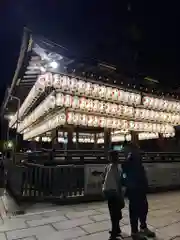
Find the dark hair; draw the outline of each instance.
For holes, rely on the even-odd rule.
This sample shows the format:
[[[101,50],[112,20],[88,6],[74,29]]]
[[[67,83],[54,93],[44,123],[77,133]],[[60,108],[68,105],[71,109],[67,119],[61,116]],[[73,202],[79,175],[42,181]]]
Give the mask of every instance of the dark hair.
[[[117,151],[111,151],[109,152],[110,160],[112,163],[117,163],[119,159],[119,155]]]

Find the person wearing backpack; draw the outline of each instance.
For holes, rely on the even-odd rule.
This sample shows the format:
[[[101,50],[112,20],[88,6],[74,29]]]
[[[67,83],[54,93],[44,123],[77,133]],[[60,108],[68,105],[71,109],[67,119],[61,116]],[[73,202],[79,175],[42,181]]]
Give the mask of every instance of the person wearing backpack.
[[[115,240],[118,236],[121,236],[121,230],[119,224],[119,223],[122,218],[122,211],[121,211],[124,207],[125,206],[123,192],[122,193],[121,176],[121,172],[119,171],[118,164],[118,152],[114,151],[110,151],[110,164],[106,166],[104,176],[103,188],[102,188],[106,201],[107,199],[109,211],[112,226],[112,230],[110,232],[110,238],[111,240]]]
[[[131,229],[131,235],[133,240],[143,240],[147,239],[147,237],[153,238],[155,237],[155,233],[149,230],[146,223],[148,211],[148,203],[146,193],[147,195],[148,187],[148,182],[143,164],[142,165],[142,160],[140,152],[137,146],[133,144],[132,143],[129,147],[129,155],[128,153],[125,161],[122,165],[122,177],[123,177],[122,181],[123,187],[124,185],[126,189],[126,193],[129,200],[129,213]],[[139,232],[138,225],[138,221],[140,221],[140,230]]]

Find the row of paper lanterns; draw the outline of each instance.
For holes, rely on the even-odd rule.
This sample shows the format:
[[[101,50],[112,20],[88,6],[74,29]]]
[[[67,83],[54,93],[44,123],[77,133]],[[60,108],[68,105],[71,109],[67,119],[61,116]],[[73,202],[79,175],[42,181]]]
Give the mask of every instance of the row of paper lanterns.
[[[172,113],[159,112],[151,110],[131,107],[113,103],[96,100],[94,100],[87,98],[68,95],[65,95],[59,92],[56,96],[50,95],[29,115],[19,124],[18,131],[20,132],[38,120],[39,118],[47,113],[56,106],[66,107],[70,108],[77,109],[87,112],[101,113],[118,117],[123,117],[131,119],[137,119],[141,120],[161,122],[170,123],[174,125],[180,124],[180,115],[170,114]]]

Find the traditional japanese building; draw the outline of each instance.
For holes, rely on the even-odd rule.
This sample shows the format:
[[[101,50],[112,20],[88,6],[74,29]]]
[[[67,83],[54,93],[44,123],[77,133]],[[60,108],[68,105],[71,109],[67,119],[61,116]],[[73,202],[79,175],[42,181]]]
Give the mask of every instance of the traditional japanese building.
[[[180,102],[175,99],[157,96],[136,88],[128,83],[126,87],[121,84],[124,76],[116,74],[114,67],[98,63],[94,68],[90,64],[78,63],[70,56],[64,48],[45,39],[35,35],[25,30],[23,38],[18,62],[14,77],[5,97],[2,109],[3,113],[10,116],[9,129],[16,128],[18,133],[22,135],[24,140],[36,142],[52,142],[57,149],[64,148],[64,144],[69,149],[80,148],[82,144],[86,144],[87,148],[91,147],[96,148],[99,146],[109,149],[111,142],[120,142],[132,140],[155,139],[161,137],[173,137],[175,133],[174,127],[180,124]]]

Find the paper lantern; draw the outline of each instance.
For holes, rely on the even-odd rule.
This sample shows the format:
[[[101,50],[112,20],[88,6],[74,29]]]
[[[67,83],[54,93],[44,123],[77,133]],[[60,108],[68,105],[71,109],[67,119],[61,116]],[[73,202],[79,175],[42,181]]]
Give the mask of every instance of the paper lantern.
[[[118,123],[119,120],[115,118],[113,118],[112,123],[112,128],[117,129]]]
[[[48,87],[52,87],[53,85],[53,77],[52,73],[48,73],[50,72],[44,74],[45,80],[45,86]]]
[[[90,115],[88,115],[87,118],[87,125],[91,127],[92,125],[93,127],[94,116]]]
[[[99,120],[99,127],[104,128],[106,125],[106,119],[104,117],[100,117]]]
[[[79,97],[75,96],[72,98],[72,108],[76,109],[79,108],[80,108],[80,102]]]
[[[104,113],[105,111],[105,106],[106,106],[105,102],[101,101],[99,101],[99,112]]]
[[[117,115],[117,111],[118,107],[117,109],[117,104],[111,104],[111,114],[113,115]]]
[[[65,100],[64,101],[65,107],[71,107],[72,103],[72,96],[68,95],[65,95]]]
[[[99,86],[99,97],[103,99],[107,98],[106,97],[106,87],[104,86]]]
[[[65,101],[65,96],[61,93],[57,93],[56,96],[56,105],[59,106],[63,106],[65,102],[64,99]]]
[[[78,82],[76,78],[70,78],[69,84],[69,88],[71,92],[76,92],[77,90],[77,86],[78,88],[77,84]]]
[[[79,102],[80,104],[80,106],[79,106],[81,110],[84,110],[86,107],[86,99],[83,97],[81,97]]]
[[[105,103],[105,112],[106,114],[110,114],[111,110],[111,103]]]
[[[80,118],[81,114],[77,113],[75,115],[74,113],[73,124],[76,125],[80,125]]]
[[[93,126],[96,127],[100,126],[99,125],[99,117],[98,116],[94,116]]]
[[[98,97],[99,91],[99,85],[97,84],[93,84],[92,87],[92,96],[94,97]]]
[[[83,115],[80,115],[79,120],[79,124],[85,126],[87,125],[87,116],[85,114],[81,114]]]
[[[86,107],[87,111],[93,111],[93,106],[94,104],[92,99],[88,99],[86,102]]]
[[[58,74],[54,74],[53,79],[53,87],[56,89],[61,89],[62,85],[61,84],[61,76]]]
[[[77,90],[79,94],[84,94],[85,92],[86,83],[83,81],[79,80],[77,83]]]
[[[128,102],[131,104],[135,103],[135,94],[133,93],[129,93],[128,96]]]
[[[87,94],[89,96],[93,95],[92,94],[92,84],[88,82],[86,82],[85,85],[85,94]]]
[[[112,100],[118,101],[119,91],[117,88],[113,88],[112,91]]]
[[[135,125],[134,122],[135,121],[130,121],[129,124],[129,128],[130,130],[134,130]]]
[[[70,112],[68,112],[67,117],[67,123],[69,124],[73,124],[74,120],[73,121],[74,117],[74,113]]]
[[[107,87],[106,90],[106,98],[107,100],[111,100],[112,99],[112,95],[113,89],[111,87]]]
[[[134,99],[135,97],[134,101],[134,105],[138,105],[141,104],[141,95],[139,94],[134,94]]]
[[[61,84],[61,86],[62,90],[66,91],[69,90],[70,84],[70,78],[67,76],[63,76],[60,78]]]

